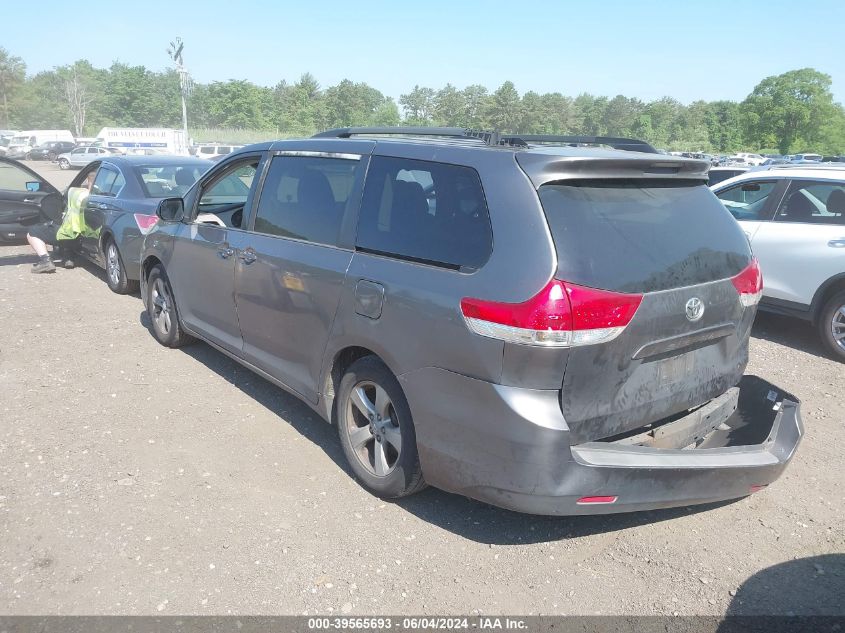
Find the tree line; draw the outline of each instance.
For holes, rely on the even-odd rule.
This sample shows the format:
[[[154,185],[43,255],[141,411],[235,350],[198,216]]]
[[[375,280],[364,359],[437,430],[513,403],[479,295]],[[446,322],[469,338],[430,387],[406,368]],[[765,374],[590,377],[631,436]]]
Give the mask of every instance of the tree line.
[[[283,80],[273,87],[259,86],[243,79],[194,84],[188,99],[188,117],[191,128],[231,128],[266,131],[268,137],[308,136],[321,129],[350,126],[440,125],[496,130],[507,133],[608,135],[640,138],[657,147],[672,150],[729,153],[742,150],[787,153],[812,151],[827,154],[845,154],[845,108],[833,100],[830,76],[808,67],[763,79],[742,102],[699,100],[686,105],[669,96],[649,102],[621,95],[610,97],[582,93],[573,97],[560,92],[520,94],[513,82],[506,81],[492,92],[480,84],[461,88],[448,84],[438,89],[418,85],[395,101],[367,83],[345,80],[325,88],[308,72],[292,84]],[[0,125],[7,129],[70,128],[79,136],[92,136],[102,127],[181,127],[180,81],[175,70],[156,71],[115,61],[109,68],[95,68],[87,60],[28,75],[24,61],[0,47]]]

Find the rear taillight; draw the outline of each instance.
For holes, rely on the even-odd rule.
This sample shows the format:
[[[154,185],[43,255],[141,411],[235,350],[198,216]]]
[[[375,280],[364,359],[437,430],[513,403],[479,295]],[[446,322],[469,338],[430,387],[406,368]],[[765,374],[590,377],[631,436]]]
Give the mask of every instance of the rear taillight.
[[[142,234],[147,234],[153,227],[156,223],[158,219],[156,215],[150,215],[134,213],[134,217],[135,221]]]
[[[461,299],[461,310],[469,329],[480,335],[513,343],[553,347],[579,346],[607,342],[617,337],[631,321],[642,300],[642,295],[617,293],[585,287],[553,279],[538,293],[523,303],[506,303],[467,298]]]
[[[741,304],[746,307],[752,306],[758,304],[762,296],[763,286],[763,280],[759,264],[756,258],[752,258],[751,263],[740,273],[731,279],[738,292]]]

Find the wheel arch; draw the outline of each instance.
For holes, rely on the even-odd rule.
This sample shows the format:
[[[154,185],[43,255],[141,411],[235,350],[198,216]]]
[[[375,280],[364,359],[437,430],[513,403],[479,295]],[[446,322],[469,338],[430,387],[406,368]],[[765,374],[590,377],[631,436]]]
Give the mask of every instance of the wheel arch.
[[[812,324],[817,325],[822,310],[826,302],[837,292],[845,290],[845,272],[833,276],[820,285],[813,297],[811,304]]]
[[[381,362],[396,376],[395,371],[385,359],[384,355],[373,350],[370,346],[359,344],[347,344],[333,353],[324,376],[320,412],[325,419],[332,425],[336,425],[337,411],[335,404],[335,397],[342,378],[347,369],[356,361],[367,356],[373,356]]]
[[[159,265],[163,268],[163,264],[160,259],[160,258],[155,255],[148,255],[146,258],[142,259],[140,266],[140,292],[143,304],[146,309],[147,305],[147,282],[150,272],[154,266]]]

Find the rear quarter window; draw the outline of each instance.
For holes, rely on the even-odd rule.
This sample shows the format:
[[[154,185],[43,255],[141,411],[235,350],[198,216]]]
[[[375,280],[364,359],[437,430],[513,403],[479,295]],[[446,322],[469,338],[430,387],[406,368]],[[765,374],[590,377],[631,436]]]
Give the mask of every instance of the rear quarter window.
[[[738,224],[706,186],[697,182],[675,181],[580,181],[547,184],[540,187],[539,194],[558,253],[558,277],[576,284],[620,292],[652,292],[709,282],[734,276],[747,267],[751,256],[749,244]]]
[[[376,156],[372,158],[365,185],[359,221],[356,245],[360,250],[455,269],[478,269],[486,263],[492,250],[492,230],[487,206],[480,179],[476,171],[468,167],[435,162]]]

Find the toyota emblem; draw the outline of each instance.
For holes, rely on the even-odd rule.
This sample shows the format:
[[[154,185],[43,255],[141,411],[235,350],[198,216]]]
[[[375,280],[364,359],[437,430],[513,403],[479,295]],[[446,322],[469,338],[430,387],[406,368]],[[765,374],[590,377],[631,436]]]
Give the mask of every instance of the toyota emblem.
[[[704,304],[699,298],[693,297],[687,301],[685,308],[686,317],[689,321],[694,322],[699,320],[702,318],[704,311]]]

